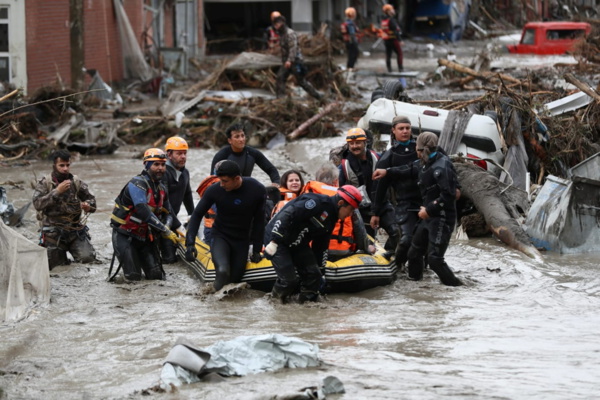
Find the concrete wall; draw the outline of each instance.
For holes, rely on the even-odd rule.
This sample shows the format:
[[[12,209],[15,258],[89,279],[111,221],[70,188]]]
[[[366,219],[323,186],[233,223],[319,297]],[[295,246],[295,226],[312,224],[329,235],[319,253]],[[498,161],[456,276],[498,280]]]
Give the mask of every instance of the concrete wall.
[[[25,0],[6,0],[2,3],[9,5],[9,48],[11,67],[11,82],[18,88],[27,88],[27,60],[26,43]]]

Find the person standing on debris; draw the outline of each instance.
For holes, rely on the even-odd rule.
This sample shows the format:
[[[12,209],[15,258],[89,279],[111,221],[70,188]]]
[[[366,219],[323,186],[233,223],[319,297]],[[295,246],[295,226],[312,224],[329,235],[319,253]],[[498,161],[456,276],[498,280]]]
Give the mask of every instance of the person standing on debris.
[[[381,179],[377,187],[372,208],[374,215],[371,219],[371,226],[375,228],[380,224],[380,216],[384,215],[387,209],[387,195],[391,186],[394,190],[396,203],[395,208],[395,219],[400,229],[400,239],[396,251],[396,263],[399,267],[407,262],[407,255],[412,239],[414,229],[418,219],[419,208],[422,203],[421,193],[417,184],[417,177],[412,178],[408,177],[399,178],[400,171],[410,168],[417,159],[416,144],[411,135],[411,123],[407,116],[395,116],[392,121],[391,136],[393,140],[392,147],[385,152],[377,164],[376,169],[373,173],[373,180]]]
[[[416,148],[419,156],[420,166],[416,163],[403,175],[415,175],[418,171],[418,184],[422,194],[423,200],[418,212],[419,221],[416,227],[408,253],[408,277],[412,280],[421,280],[423,276],[425,254],[427,254],[427,262],[429,266],[438,276],[443,284],[449,286],[461,286],[462,282],[457,278],[445,261],[444,257],[456,222],[456,202],[458,190],[456,172],[450,159],[438,146],[438,136],[431,132],[423,132],[417,137]]]
[[[166,172],[162,178],[163,184],[166,186],[170,202],[174,215],[177,216],[183,203],[189,216],[194,211],[194,205],[190,181],[189,171],[185,167],[187,158],[188,144],[182,137],[173,136],[167,140],[165,148],[167,155]],[[163,264],[170,264],[176,262],[176,244],[169,239],[161,238],[161,251]],[[179,226],[173,226],[172,229],[177,229]]]
[[[316,90],[306,79],[306,70],[300,48],[297,33],[287,26],[285,17],[281,16],[275,18],[274,22],[274,26],[280,37],[282,64],[278,72],[277,78],[276,93],[278,97],[285,96],[287,78],[289,77],[290,73],[294,75],[299,85],[310,95],[318,100],[323,100],[323,95]]]
[[[362,197],[357,189],[349,185],[337,189],[337,193],[330,196],[316,193],[306,193],[288,203],[268,224],[265,231],[265,254],[272,262],[277,275],[277,279],[272,290],[272,296],[286,303],[288,297],[299,290],[301,303],[308,301],[316,301],[323,282],[320,267],[324,268],[327,260],[327,251],[331,233],[337,221],[349,217],[359,205]]]
[[[57,150],[51,156],[53,163],[53,169],[51,173],[39,180],[35,188],[32,200],[41,226],[40,245],[47,248],[49,266],[50,270],[59,265],[70,264],[66,252],[70,252],[76,262],[89,263],[96,261],[95,251],[90,241],[89,230],[85,223],[89,214],[96,211],[96,198],[90,191],[87,184],[74,175],[70,174],[70,153],[66,150]]]
[[[375,197],[377,188],[377,182],[372,179],[373,172],[375,171],[379,156],[376,152],[367,148],[367,136],[364,130],[360,128],[353,128],[347,131],[346,140],[349,150],[345,158],[341,160],[339,175],[339,181],[340,185],[349,184],[361,189],[361,193],[368,195],[361,205],[360,211],[363,221],[370,223],[373,214],[371,210],[371,204],[370,199]],[[368,234],[375,237],[376,229],[380,226],[385,230],[389,237],[389,239],[385,246],[387,250],[395,251],[399,237],[398,227],[394,219],[394,214],[392,205],[386,201],[381,208],[377,228],[372,227],[368,225],[367,230]]]
[[[127,281],[141,281],[143,270],[146,279],[164,280],[165,276],[158,247],[158,235],[168,239],[175,243],[178,237],[170,228],[180,224],[172,210],[169,202],[167,189],[162,180],[165,173],[167,156],[162,149],[150,148],[145,153],[143,159],[145,169],[127,183],[115,200],[115,205],[111,218],[113,249]]]
[[[246,177],[251,177],[255,165],[258,165],[269,177],[273,186],[279,186],[280,177],[276,168],[265,156],[262,152],[255,148],[246,145],[246,136],[243,124],[236,123],[228,127],[226,131],[227,140],[229,144],[217,152],[212,160],[210,174],[214,174],[216,165],[219,161],[226,160],[234,161],[239,167],[241,171],[241,176]]]
[[[267,28],[265,32],[267,47],[269,53],[274,54],[280,51],[280,35],[276,30],[274,26],[274,22],[275,18],[281,16],[281,13],[277,11],[273,11],[270,15],[271,25]]]
[[[358,29],[355,23],[356,11],[352,6],[345,9],[346,20],[341,25],[340,29],[342,34],[342,38],[345,43],[347,51],[347,69],[353,69],[359,55],[358,36]]]
[[[401,73],[403,70],[403,57],[401,37],[402,32],[398,22],[395,17],[396,13],[392,5],[386,3],[383,7],[384,16],[381,22],[381,37],[384,42],[386,54],[386,64],[388,72],[392,72],[391,60],[392,52],[396,52],[398,69]]]
[[[216,204],[217,212],[212,230],[212,244],[210,249],[216,273],[214,289],[219,290],[228,283],[240,283],[248,260],[249,246],[254,246],[249,260],[257,264],[261,259],[262,240],[265,224],[265,213],[266,189],[261,183],[251,177],[242,177],[240,168],[237,163],[226,159],[216,168],[216,174],[221,184],[209,186],[195,209],[189,222],[186,238],[186,260],[195,261],[197,254],[197,250],[195,246],[196,237],[202,218],[212,206]]]

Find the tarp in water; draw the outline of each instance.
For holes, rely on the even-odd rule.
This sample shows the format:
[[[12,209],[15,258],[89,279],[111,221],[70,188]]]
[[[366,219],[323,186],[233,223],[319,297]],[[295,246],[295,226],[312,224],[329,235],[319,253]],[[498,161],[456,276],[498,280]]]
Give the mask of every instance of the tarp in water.
[[[50,285],[48,261],[46,249],[32,242],[16,231],[7,226],[0,219],[0,314],[3,322],[15,321],[25,316],[31,306],[38,304],[48,304],[50,297]]]

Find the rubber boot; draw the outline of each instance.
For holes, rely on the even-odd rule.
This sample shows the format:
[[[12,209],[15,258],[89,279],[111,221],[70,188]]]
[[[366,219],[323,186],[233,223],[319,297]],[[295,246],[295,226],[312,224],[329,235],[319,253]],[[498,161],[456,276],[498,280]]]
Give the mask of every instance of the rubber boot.
[[[443,284],[447,286],[462,286],[463,284],[454,274],[448,265],[444,262],[443,264],[436,266],[430,265],[430,267],[438,276]]]

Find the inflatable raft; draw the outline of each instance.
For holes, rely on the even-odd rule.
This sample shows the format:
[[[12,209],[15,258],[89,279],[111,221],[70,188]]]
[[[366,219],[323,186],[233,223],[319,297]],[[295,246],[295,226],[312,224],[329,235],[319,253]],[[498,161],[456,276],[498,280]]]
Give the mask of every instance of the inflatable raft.
[[[363,254],[354,254],[334,262],[328,261],[325,270],[325,276],[327,284],[327,293],[357,292],[376,287],[390,284],[396,279],[397,269],[395,262],[389,260],[382,255],[386,251],[378,245],[375,255]],[[184,255],[185,237],[180,239],[178,252],[184,262],[189,266],[196,276],[204,282],[211,282],[215,280],[215,270],[208,245],[199,239],[196,240],[196,247],[198,251],[197,259],[193,262],[186,261]],[[264,257],[259,263],[248,262],[242,281],[248,283],[253,289],[270,292],[277,278],[273,265]]]

